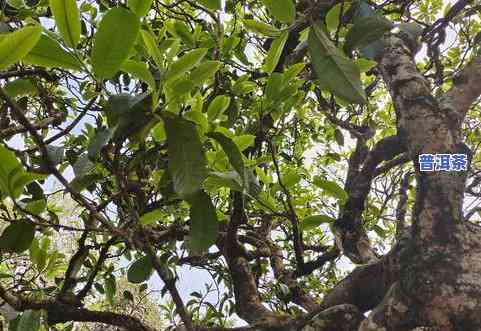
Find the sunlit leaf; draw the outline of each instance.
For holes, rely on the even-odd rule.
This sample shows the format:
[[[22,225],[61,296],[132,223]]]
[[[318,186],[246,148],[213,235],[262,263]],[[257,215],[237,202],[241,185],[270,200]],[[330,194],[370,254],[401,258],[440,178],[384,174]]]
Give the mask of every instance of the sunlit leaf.
[[[30,52],[37,43],[40,38],[42,30],[42,26],[28,26],[4,35],[0,42],[0,70],[2,70],[22,59]]]
[[[146,15],[150,9],[152,5],[153,0],[128,0],[127,6],[139,17],[142,17]]]
[[[81,64],[75,56],[65,51],[60,45],[60,44],[48,36],[44,34],[33,49],[29,52],[23,60],[25,63],[39,66],[55,68],[53,67],[76,70],[80,70]]]
[[[262,1],[274,18],[281,22],[286,23],[291,23],[295,20],[296,16],[296,10],[295,5],[293,0],[262,0]]]
[[[77,5],[77,1],[73,0],[50,0],[50,7],[54,16],[57,27],[63,37],[66,44],[71,47],[75,48],[80,41],[81,29],[80,14],[79,9]]]
[[[111,78],[120,68],[122,64],[127,58],[136,40],[140,27],[139,18],[133,13],[125,8],[118,7],[110,9],[100,22],[98,30],[95,35],[92,53],[92,64],[94,72],[99,78]]]
[[[206,54],[208,49],[203,48],[199,48],[186,53],[175,62],[171,65],[166,77],[167,80],[173,80],[198,65],[199,63]]]
[[[204,6],[211,10],[217,10],[221,9],[221,0],[198,0],[199,3]]]
[[[149,225],[161,219],[162,215],[162,214],[161,210],[157,209],[152,211],[151,211],[144,214],[139,218],[139,223],[145,226],[145,225]]]
[[[289,35],[287,31],[284,31],[278,38],[273,41],[266,57],[265,62],[262,69],[268,73],[272,73],[276,67],[279,61],[286,43]]]

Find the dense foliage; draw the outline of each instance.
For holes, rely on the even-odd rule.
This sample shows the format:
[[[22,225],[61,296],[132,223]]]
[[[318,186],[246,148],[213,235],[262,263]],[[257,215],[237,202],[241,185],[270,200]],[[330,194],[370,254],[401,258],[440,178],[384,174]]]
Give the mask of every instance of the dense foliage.
[[[0,311],[4,311],[3,327],[13,331],[84,330],[90,322],[133,330],[226,330],[242,324],[242,330],[354,330],[377,330],[377,322],[393,330],[409,330],[419,326],[441,327],[433,330],[453,330],[460,325],[457,316],[475,316],[458,312],[427,315],[421,307],[398,323],[388,319],[365,319],[364,312],[387,304],[383,297],[397,298],[397,282],[408,294],[414,278],[431,280],[418,265],[450,268],[456,264],[442,248],[458,230],[456,223],[474,223],[481,221],[481,153],[481,112],[476,100],[481,92],[481,4],[475,1],[407,0],[366,1],[304,0],[122,0],[0,0],[0,272]],[[468,172],[420,174],[417,162],[419,153],[463,152],[470,156]],[[204,292],[180,293],[179,280],[194,282],[205,273],[210,274]],[[453,226],[428,236],[424,226],[440,219]],[[435,290],[429,289],[410,307],[432,306]],[[480,330],[474,322],[458,330]],[[419,263],[407,262],[411,256],[423,256]],[[415,241],[406,250],[403,241]]]

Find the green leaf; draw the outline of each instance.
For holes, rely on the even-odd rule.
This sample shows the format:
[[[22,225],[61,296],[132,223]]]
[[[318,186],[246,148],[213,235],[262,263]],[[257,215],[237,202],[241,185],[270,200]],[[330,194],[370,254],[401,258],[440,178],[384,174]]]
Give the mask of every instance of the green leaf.
[[[35,47],[27,54],[23,61],[28,64],[46,67],[58,67],[66,69],[80,70],[81,64],[76,57],[62,49],[59,43],[46,35],[42,35]]]
[[[220,10],[221,8],[221,0],[198,0],[199,3],[207,8],[211,10]]]
[[[344,47],[346,53],[350,53],[353,49],[358,48],[362,48],[378,40],[388,31],[392,29],[393,25],[390,21],[381,16],[373,16],[361,18],[355,22],[355,23],[349,31],[346,36],[346,41]]]
[[[121,66],[121,70],[130,74],[138,79],[147,83],[152,90],[156,90],[156,84],[154,79],[151,73],[148,68],[148,64],[130,60],[126,60]]]
[[[189,26],[185,23],[183,21],[175,20],[173,23],[172,27],[170,30],[174,36],[176,36],[181,39],[184,43],[190,47],[194,47],[195,42],[193,34]]]
[[[75,48],[80,40],[81,30],[80,14],[79,10],[77,6],[77,1],[73,0],[50,0],[50,7],[54,16],[57,27],[64,39],[66,44],[71,47]]]
[[[266,85],[265,92],[266,98],[270,99],[270,100],[274,101],[278,100],[281,96],[281,91],[282,91],[284,79],[282,74],[275,72],[270,75]]]
[[[203,187],[207,190],[211,192],[216,193],[219,189],[224,187],[239,192],[243,192],[242,181],[239,175],[236,171],[229,171],[227,172],[210,172],[208,178],[204,182]]]
[[[170,68],[166,75],[166,79],[172,81],[196,66],[203,58],[207,53],[207,49],[203,48],[199,48],[190,51],[186,53],[170,66]]]
[[[377,63],[378,62],[363,58],[357,58],[359,59],[354,60],[354,62],[358,67],[361,73],[367,72],[369,71],[377,65]]]
[[[139,218],[139,223],[144,226],[152,224],[161,219],[162,215],[162,213],[160,209],[156,209],[156,210],[151,211],[144,214]]]
[[[46,199],[41,199],[37,200],[29,201],[25,206],[25,210],[33,214],[38,215],[40,214],[46,209],[47,203]]]
[[[315,215],[304,218],[300,224],[302,231],[308,231],[316,228],[320,225],[326,223],[331,223],[335,221],[335,219],[329,216],[325,215]]]
[[[47,247],[49,246],[42,245],[42,247],[40,247],[38,240],[34,239],[30,247],[30,258],[32,262],[36,265],[38,270],[41,271],[45,268],[47,260]],[[50,242],[47,240],[43,241],[46,242]]]
[[[344,189],[342,188],[335,182],[323,179],[321,177],[317,176],[315,176],[313,181],[316,186],[322,189],[328,194],[344,202],[347,200],[348,196]]]
[[[265,62],[263,66],[263,70],[268,73],[272,73],[276,67],[279,61],[288,38],[288,31],[284,31],[277,39],[273,41],[269,50],[266,57]]]
[[[237,136],[233,137],[233,140],[239,148],[241,152],[243,151],[254,144],[255,138],[255,136],[253,135],[239,135],[241,136]]]
[[[270,25],[263,22],[252,19],[245,19],[244,21],[243,19],[244,26],[249,30],[257,34],[263,35],[267,37],[271,37],[275,38],[280,36],[281,32],[281,31],[273,26]]]
[[[16,221],[7,226],[0,237],[0,248],[9,252],[16,253],[21,253],[29,249],[34,238],[35,232],[35,226],[30,223],[20,221]]]
[[[0,70],[2,70],[22,59],[29,53],[39,40],[42,31],[42,27],[37,25],[38,26],[28,26],[4,35],[0,42]]]
[[[162,68],[162,54],[159,49],[155,36],[154,34],[149,31],[145,30],[141,30],[140,32],[142,37],[142,39],[148,54],[152,57],[154,61],[158,68]]]
[[[341,9],[344,3],[342,2],[336,5],[329,10],[327,14],[325,19],[327,28],[330,32],[336,31],[339,25],[339,21],[341,12]]]
[[[5,195],[8,195],[16,199],[20,196],[25,186],[29,183],[45,176],[40,176],[36,174],[29,173],[24,170],[23,166],[17,159],[14,153],[10,151],[2,145],[0,145],[0,198]]]
[[[139,18],[133,13],[125,8],[118,7],[110,9],[100,22],[98,30],[94,37],[94,44],[92,52],[92,64],[95,75],[101,78],[110,78],[114,76],[128,56],[135,43],[140,27]]]
[[[7,3],[11,6],[17,9],[24,8],[25,6],[25,1],[23,0],[7,0]]]
[[[295,20],[296,16],[296,9],[293,0],[262,0],[262,1],[274,18],[283,23],[291,23]]]
[[[17,327],[16,331],[38,331],[40,328],[40,312],[38,311],[27,310],[23,312],[18,324]]]
[[[162,142],[166,140],[166,134],[164,124],[162,121],[158,123],[157,124],[152,130],[152,136],[156,142]]]
[[[212,202],[210,197],[204,191],[200,191],[190,198],[189,202],[191,206],[190,211],[190,216],[192,224],[191,226],[190,243],[193,250],[197,252],[205,251],[216,242],[218,231],[218,222],[216,209]]]
[[[148,280],[151,276],[153,272],[153,267],[151,259],[147,256],[144,256],[133,263],[128,270],[127,274],[127,278],[129,282],[137,284],[142,283]]]
[[[281,177],[283,185],[289,188],[297,184],[302,178],[302,176],[292,169],[286,171],[286,173]]]
[[[172,177],[175,192],[183,199],[200,191],[202,183],[207,175],[206,161],[203,150],[203,147],[198,133],[195,124],[172,114],[168,114],[164,112],[162,115],[167,136],[169,162],[168,167]]]
[[[17,79],[15,80],[7,83],[4,88],[6,93],[12,98],[13,98],[30,95],[30,96],[37,95],[38,93],[37,87],[34,85],[30,79]]]
[[[153,0],[128,0],[128,7],[140,18],[146,15],[149,11],[152,5]]]
[[[218,61],[205,61],[205,62],[201,64],[195,69],[191,72],[189,80],[195,85],[205,84],[208,80],[212,78],[217,71],[218,71],[222,64],[222,62]]]
[[[211,138],[214,139],[221,145],[229,160],[232,166],[237,172],[241,178],[244,184],[246,176],[246,171],[243,158],[240,150],[233,140],[223,134],[219,132],[212,132],[207,135]]]
[[[209,121],[213,121],[219,117],[221,115],[228,109],[230,102],[230,97],[223,95],[219,95],[214,98],[214,99],[209,105],[207,112]]]
[[[322,30],[319,24],[314,24],[310,30],[308,41],[309,51],[313,67],[317,75],[320,86],[347,101],[355,103],[366,103],[366,96],[361,84],[359,68],[349,59],[342,54],[328,38]]]

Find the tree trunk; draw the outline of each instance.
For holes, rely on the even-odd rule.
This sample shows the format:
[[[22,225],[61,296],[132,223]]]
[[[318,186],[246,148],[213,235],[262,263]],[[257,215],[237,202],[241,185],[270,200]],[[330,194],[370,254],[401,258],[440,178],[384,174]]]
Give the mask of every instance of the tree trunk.
[[[417,191],[411,230],[411,240],[401,253],[399,279],[393,283],[383,300],[360,326],[360,331],[390,330],[394,331],[415,330],[449,331],[454,330],[473,331],[481,329],[481,228],[463,221],[463,197],[467,172],[420,172],[418,158],[419,154],[467,154],[469,159],[469,150],[461,141],[461,124],[467,109],[460,108],[460,104],[453,104],[449,98],[436,99],[431,94],[431,89],[427,80],[417,71],[413,58],[413,51],[408,48],[404,39],[396,35],[385,38],[385,50],[380,61],[382,74],[392,97],[396,109],[398,133],[406,147],[416,169]],[[452,89],[461,87],[455,85]]]

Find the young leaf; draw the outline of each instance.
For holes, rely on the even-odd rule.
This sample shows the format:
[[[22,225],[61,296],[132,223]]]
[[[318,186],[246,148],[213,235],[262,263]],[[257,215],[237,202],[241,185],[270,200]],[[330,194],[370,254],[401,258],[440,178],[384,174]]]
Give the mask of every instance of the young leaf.
[[[276,67],[280,59],[283,50],[288,38],[288,31],[284,31],[277,39],[273,41],[266,57],[265,62],[263,66],[263,70],[268,73],[272,73]]]
[[[221,0],[198,0],[199,3],[207,8],[211,10],[220,10],[221,8]]]
[[[318,78],[319,83],[321,87],[328,90],[347,101],[355,103],[366,103],[366,97],[360,78],[360,72],[356,64],[342,54],[329,39],[318,24],[314,24],[309,33],[308,44],[311,61]]]
[[[129,282],[137,284],[145,282],[149,279],[153,272],[153,268],[151,259],[147,256],[144,256],[133,263],[128,270],[127,274],[127,278]]]
[[[128,0],[128,7],[140,18],[146,15],[149,11],[152,5],[153,0]]]
[[[157,221],[161,218],[162,214],[161,210],[157,209],[150,212],[148,212],[142,215],[139,219],[139,223],[142,225],[149,225]]]
[[[195,124],[172,114],[163,113],[162,115],[167,136],[169,162],[168,167],[172,177],[175,192],[183,198],[190,196],[200,191],[202,183],[207,175],[206,161],[203,150],[203,147]]]
[[[81,64],[76,57],[62,49],[58,42],[46,35],[42,35],[35,46],[26,56],[23,60],[24,63],[47,67],[58,67],[66,69],[80,70]]]
[[[35,226],[30,223],[20,221],[16,221],[7,226],[0,237],[0,249],[10,252],[17,253],[21,253],[29,249],[34,238],[35,232]]]
[[[248,147],[253,145],[255,140],[255,136],[253,135],[247,135],[249,134],[245,135],[237,136],[233,137],[233,140],[239,148],[241,152],[248,148]]]
[[[341,2],[336,5],[330,9],[326,15],[326,18],[325,18],[327,29],[332,32],[337,30],[339,23],[340,16],[342,7],[343,6],[343,2]]]
[[[196,252],[206,251],[210,246],[214,244],[217,238],[218,230],[218,221],[215,207],[212,202],[210,197],[204,191],[200,191],[190,198],[189,202],[191,206],[190,211],[190,216],[192,224],[191,227],[191,232],[190,241],[192,249]]]
[[[205,61],[205,62],[201,64],[195,69],[191,72],[189,80],[195,85],[198,85],[206,83],[209,79],[213,77],[216,72],[218,71],[222,64],[220,61]]]
[[[162,54],[160,51],[156,41],[155,35],[149,31],[145,30],[141,30],[140,34],[141,32],[142,39],[148,54],[152,57],[154,61],[158,68],[162,68]]]
[[[275,38],[280,36],[281,32],[276,28],[266,23],[251,19],[244,19],[243,22],[246,28],[251,31],[255,33],[269,37],[271,37]]]
[[[230,102],[230,97],[223,95],[219,95],[214,98],[214,99],[209,105],[207,112],[209,121],[213,121],[226,111],[229,106]]]
[[[240,176],[243,182],[245,181],[246,171],[242,155],[240,150],[233,140],[223,134],[219,132],[212,132],[208,134],[209,137],[214,139],[221,145],[229,160],[232,166],[237,172]]]
[[[24,170],[23,166],[17,159],[14,153],[5,148],[3,145],[0,145],[0,197],[7,195],[17,199],[21,194],[27,184],[37,179],[45,177],[35,174],[29,173]]]
[[[203,58],[207,54],[207,49],[203,48],[199,48],[193,50],[186,53],[170,66],[170,68],[166,75],[166,79],[172,81],[191,69],[195,67]]]
[[[296,9],[293,0],[264,0],[262,1],[274,18],[283,23],[291,23],[295,20],[296,14]]]
[[[359,59],[354,60],[354,62],[358,67],[361,73],[367,72],[369,71],[377,65],[377,63],[378,62],[363,58],[357,58]]]
[[[92,52],[92,64],[95,75],[100,78],[112,78],[120,68],[122,64],[127,58],[136,40],[140,27],[139,18],[133,13],[125,8],[117,7],[108,11],[101,21],[98,30],[95,35],[94,40],[94,44]]]
[[[320,225],[324,223],[331,223],[335,221],[335,219],[326,215],[315,215],[304,218],[300,224],[302,231],[306,231],[311,230],[318,227]]]
[[[63,37],[66,44],[70,47],[75,48],[80,40],[81,30],[80,14],[79,9],[75,0],[50,0],[50,7],[54,16],[57,27]]]
[[[27,26],[11,33],[4,35],[0,42],[0,71],[6,68],[25,57],[37,43],[40,38],[42,27],[40,26]]]
[[[156,90],[156,84],[154,79],[151,73],[148,68],[147,64],[130,60],[126,60],[121,66],[121,70],[130,74],[138,79],[143,81],[147,83],[152,90]]]
[[[381,16],[372,16],[358,19],[349,31],[346,36],[346,41],[344,47],[346,53],[350,53],[353,49],[357,48],[361,48],[365,47],[381,38],[383,34],[392,29],[393,25],[390,21]]]

